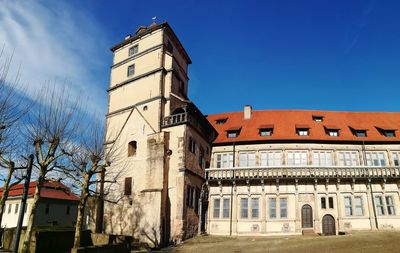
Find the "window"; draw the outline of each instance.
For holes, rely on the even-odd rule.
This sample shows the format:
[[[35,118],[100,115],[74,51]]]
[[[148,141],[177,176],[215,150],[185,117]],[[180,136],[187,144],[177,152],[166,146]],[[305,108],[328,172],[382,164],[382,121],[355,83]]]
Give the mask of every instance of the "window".
[[[215,198],[214,201],[213,217],[214,218],[219,218],[220,214],[220,200],[219,198]]]
[[[198,163],[199,161],[199,166],[204,169],[205,165],[204,149],[201,147],[200,148],[200,152],[199,159]]]
[[[400,166],[400,152],[392,152],[392,158],[394,167],[395,166]]]
[[[234,138],[238,137],[239,133],[239,131],[228,131],[227,133],[227,137],[230,138]]]
[[[339,162],[339,166],[355,166],[359,165],[358,162],[358,152],[356,151],[344,151],[338,153]]]
[[[366,152],[366,160],[367,166],[386,166],[385,155],[385,153],[383,152]]]
[[[195,206],[197,193],[196,195],[196,189],[193,187],[188,185],[187,187],[186,196],[186,206],[190,208],[194,208]]]
[[[333,197],[329,197],[328,200],[329,204],[329,208],[332,209],[334,208],[334,204]]]
[[[299,136],[308,136],[309,134],[309,129],[303,128],[297,128],[296,131]]]
[[[313,165],[318,166],[332,166],[333,164],[332,152],[328,151],[313,151]]]
[[[352,200],[350,196],[348,196],[344,197],[345,212],[346,216],[352,216],[353,214]]]
[[[223,201],[223,218],[229,218],[230,216],[230,199],[228,198],[224,198]]]
[[[328,130],[328,135],[334,137],[340,136],[339,135],[339,131],[337,130]]]
[[[262,136],[271,136],[273,132],[273,128],[265,128],[263,129],[259,129],[259,135]]]
[[[241,198],[240,201],[240,217],[243,219],[247,219],[248,217],[248,198]]]
[[[8,209],[8,214],[10,214],[11,213],[12,205],[13,204],[9,204]]]
[[[135,45],[130,48],[129,49],[129,56],[132,56],[138,53],[138,45]]]
[[[386,129],[378,127],[375,128],[384,136],[387,137],[396,137],[395,130],[393,129]]]
[[[269,217],[271,218],[275,218],[277,217],[276,212],[276,198],[270,198],[269,201]]]
[[[70,213],[70,207],[68,204],[66,207],[66,214],[69,215]]]
[[[239,166],[242,167],[246,167],[255,166],[256,164],[256,159],[255,152],[250,152],[252,153],[240,153],[239,156]]]
[[[367,137],[366,129],[359,129],[351,128],[350,126],[350,129],[352,132],[354,136],[359,137]]]
[[[47,203],[45,209],[45,214],[49,214],[50,209],[50,205],[51,204]]]
[[[280,151],[273,151],[269,152],[261,152],[260,155],[260,165],[263,166],[280,166],[283,164],[282,161],[282,152]]]
[[[382,196],[375,196],[375,201],[376,211],[378,215],[384,215],[384,206],[382,198]]]
[[[132,193],[132,177],[127,177],[125,178],[124,187],[124,195],[126,196],[130,196]]]
[[[135,141],[130,141],[128,144],[128,157],[135,156],[136,154],[137,146],[137,142]]]
[[[219,168],[229,168],[233,167],[233,154],[231,153],[224,153],[222,154],[217,154],[216,157],[216,167]]]
[[[18,213],[19,205],[20,204],[16,204],[15,207],[14,213],[17,214]]]
[[[134,64],[129,66],[128,65],[127,76],[130,77],[128,76],[133,76],[135,73],[135,65]]]
[[[259,198],[251,198],[251,216],[254,220],[255,219],[259,218]]]
[[[226,123],[227,122],[227,118],[220,118],[222,119],[218,119],[215,121],[217,125],[221,125]]]
[[[385,197],[386,201],[387,214],[390,215],[395,215],[395,210],[392,196],[387,196]]]
[[[313,121],[318,122],[322,122],[324,117],[319,115],[313,115],[312,117]]]
[[[196,143],[195,140],[193,140],[190,136],[189,138],[189,147],[188,147],[190,152],[195,154],[196,147]]]
[[[362,197],[360,196],[356,196],[354,197],[355,203],[355,215],[358,216],[363,216],[363,210]]]
[[[383,130],[382,133],[385,137],[396,137],[395,132],[394,130]]]
[[[326,198],[325,197],[321,197],[321,209],[326,209]]]
[[[148,106],[146,105],[147,106],[143,106],[143,111],[147,111],[148,110]]]
[[[302,166],[306,166],[307,164],[307,151],[289,151],[288,154],[288,165]]]
[[[283,218],[287,218],[287,199],[285,198],[281,198],[280,201],[280,217]]]

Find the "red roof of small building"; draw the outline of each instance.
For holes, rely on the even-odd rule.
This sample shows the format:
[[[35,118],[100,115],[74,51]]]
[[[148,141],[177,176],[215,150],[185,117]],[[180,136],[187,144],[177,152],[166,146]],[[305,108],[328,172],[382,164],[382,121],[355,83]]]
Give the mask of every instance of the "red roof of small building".
[[[79,201],[79,197],[72,193],[69,188],[60,182],[54,181],[45,182],[41,190],[40,195],[43,198],[54,199],[74,201]],[[22,196],[23,192],[24,184],[17,184],[11,188],[8,197],[15,197]],[[36,190],[37,181],[29,183],[28,197],[32,197]],[[3,193],[3,188],[0,188],[0,197]]]
[[[345,112],[327,111],[305,110],[253,110],[250,119],[246,120],[244,118],[243,112],[235,112],[207,115],[209,121],[218,132],[218,137],[214,140],[214,144],[240,142],[277,140],[288,141],[352,141],[385,142],[400,142],[400,112],[395,112],[391,113],[387,112]],[[273,134],[270,136],[259,136],[259,128],[263,125],[273,125]],[[234,138],[227,138],[226,131],[233,128],[241,127],[241,131],[238,137]],[[298,136],[295,129],[306,125],[310,132],[308,136]],[[382,128],[385,130],[395,130],[395,137],[385,137],[377,128]],[[358,130],[367,130],[367,137],[358,137],[353,134],[351,128]],[[326,128],[339,129],[339,136],[329,136],[326,131]],[[227,121],[223,124],[216,124],[216,120],[227,117]],[[322,122],[313,121],[315,114],[323,117]]]

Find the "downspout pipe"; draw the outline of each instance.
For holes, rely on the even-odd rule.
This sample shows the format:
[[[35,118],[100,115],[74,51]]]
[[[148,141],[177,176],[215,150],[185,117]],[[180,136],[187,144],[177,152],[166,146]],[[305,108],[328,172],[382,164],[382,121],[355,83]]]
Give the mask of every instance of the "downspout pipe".
[[[233,142],[233,162],[232,177],[233,179],[231,187],[231,191],[230,206],[230,236],[232,236],[232,224],[233,214],[232,216],[233,210],[233,197],[234,185],[235,175],[234,171],[235,165],[235,142]]]

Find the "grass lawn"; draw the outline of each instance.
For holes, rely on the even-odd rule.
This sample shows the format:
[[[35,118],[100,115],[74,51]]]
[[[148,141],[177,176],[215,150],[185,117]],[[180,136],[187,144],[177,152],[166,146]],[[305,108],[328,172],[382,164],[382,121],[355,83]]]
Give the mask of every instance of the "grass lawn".
[[[205,236],[200,236],[186,241],[181,245],[174,248],[166,249],[165,252],[174,253],[195,253],[199,252],[204,253],[222,253],[226,252],[239,253],[303,253],[348,253],[383,253],[400,252],[400,232],[382,232],[360,232],[349,235],[333,236],[292,236],[270,237],[235,237]]]

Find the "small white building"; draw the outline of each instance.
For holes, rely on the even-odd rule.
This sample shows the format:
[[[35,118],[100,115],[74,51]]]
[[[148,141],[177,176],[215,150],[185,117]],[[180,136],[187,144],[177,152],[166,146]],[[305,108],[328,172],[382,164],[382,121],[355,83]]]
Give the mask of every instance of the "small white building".
[[[68,187],[61,183],[56,181],[51,181],[45,183],[40,193],[41,197],[39,205],[36,211],[35,226],[47,226],[51,225],[56,226],[71,227],[75,225],[77,216],[77,208],[79,200],[79,197],[72,193]],[[1,224],[1,228],[11,228],[17,226],[23,191],[23,184],[18,184],[11,189],[7,200]],[[30,213],[37,182],[31,182],[29,186],[27,204],[24,217],[23,226],[27,225],[28,220]],[[0,197],[3,192],[3,188],[0,188]]]

